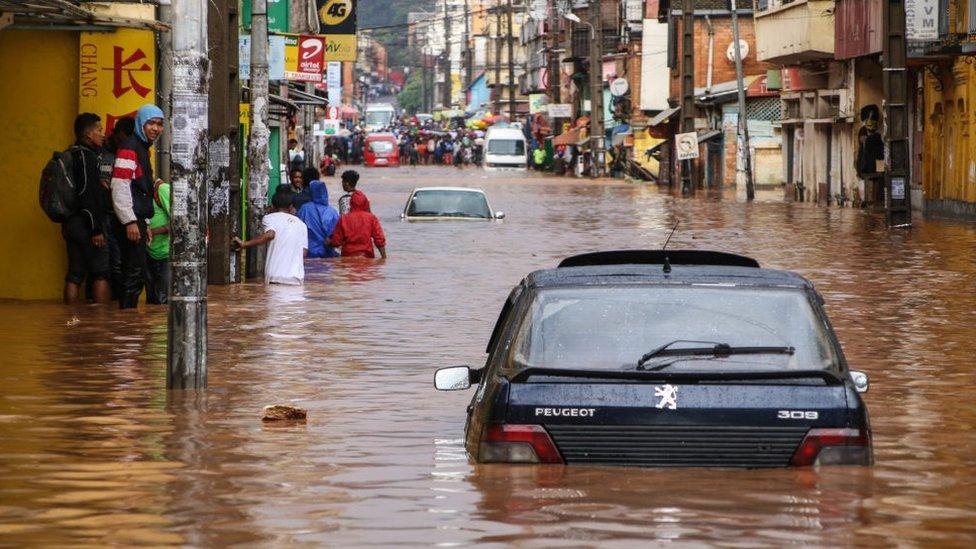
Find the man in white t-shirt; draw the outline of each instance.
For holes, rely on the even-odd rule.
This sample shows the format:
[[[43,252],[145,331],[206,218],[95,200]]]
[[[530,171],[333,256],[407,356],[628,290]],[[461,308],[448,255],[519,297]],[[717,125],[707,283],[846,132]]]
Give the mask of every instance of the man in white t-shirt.
[[[304,281],[304,259],[308,253],[308,228],[295,214],[291,191],[276,192],[272,200],[272,212],[263,217],[264,234],[245,242],[235,237],[232,243],[234,249],[247,248],[269,243],[265,268],[265,283],[272,284],[301,285]]]

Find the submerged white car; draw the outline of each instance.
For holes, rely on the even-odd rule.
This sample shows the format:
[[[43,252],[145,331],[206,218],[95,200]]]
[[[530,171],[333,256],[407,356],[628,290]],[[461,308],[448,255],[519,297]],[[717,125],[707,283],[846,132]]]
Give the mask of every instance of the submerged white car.
[[[426,187],[413,190],[400,217],[406,220],[488,220],[503,219],[506,215],[502,212],[494,212],[491,208],[484,192],[479,189],[456,187]]]

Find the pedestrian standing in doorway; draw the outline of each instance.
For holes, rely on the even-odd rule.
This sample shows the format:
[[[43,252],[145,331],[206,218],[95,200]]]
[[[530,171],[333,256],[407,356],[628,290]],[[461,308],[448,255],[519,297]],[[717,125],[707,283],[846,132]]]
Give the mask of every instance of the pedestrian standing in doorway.
[[[148,229],[151,238],[146,250],[148,255],[146,275],[147,303],[152,304],[167,304],[171,277],[170,258],[170,226],[171,204],[171,189],[169,184],[157,179],[154,185],[154,216],[149,220]]]
[[[370,212],[369,201],[363,193],[355,192],[351,194],[350,205],[351,209],[349,213],[341,216],[330,241],[330,245],[341,249],[341,256],[346,257],[358,257],[375,258],[374,245],[379,251],[381,258],[386,259],[386,239],[378,218]]]
[[[113,226],[120,248],[123,289],[118,302],[121,309],[135,308],[139,301],[146,274],[146,246],[150,238],[146,221],[153,216],[153,170],[150,161],[150,148],[163,132],[163,111],[155,105],[147,104],[138,109],[135,124],[135,133],[122,144],[117,151],[111,182],[114,215]]]
[[[238,237],[234,238],[231,245],[234,250],[268,244],[265,269],[265,284],[302,285],[304,281],[304,259],[308,254],[308,233],[306,225],[294,215],[293,194],[286,191],[276,192],[272,199],[272,212],[263,217],[263,233],[254,239],[243,241]]]
[[[116,120],[110,135],[106,138],[100,153],[99,162],[102,204],[104,205],[102,222],[103,230],[106,239],[109,257],[111,294],[113,300],[118,300],[122,290],[121,261],[119,243],[112,228],[114,216],[112,209],[111,182],[117,150],[125,140],[134,135],[135,121],[133,117],[125,117]]]
[[[66,244],[68,259],[68,271],[65,278],[63,297],[64,303],[71,304],[79,302],[82,286],[87,279],[91,282],[93,301],[106,304],[111,298],[109,279],[110,268],[107,244],[103,225],[105,205],[101,195],[98,151],[103,143],[103,131],[100,117],[92,113],[82,113],[76,117],[74,124],[75,143],[69,150],[71,161],[72,177],[80,208],[61,223],[61,232]]]

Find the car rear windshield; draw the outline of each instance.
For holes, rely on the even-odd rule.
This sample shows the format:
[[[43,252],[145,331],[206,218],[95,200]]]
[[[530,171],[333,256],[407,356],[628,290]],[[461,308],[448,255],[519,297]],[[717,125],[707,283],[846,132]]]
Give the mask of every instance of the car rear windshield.
[[[488,139],[488,153],[495,155],[506,155],[525,156],[525,144],[524,140],[508,139],[493,139]]]
[[[369,144],[369,148],[371,152],[378,153],[382,153],[389,152],[393,151],[394,147],[393,143],[389,141],[384,141],[378,140],[376,141],[371,141]]]
[[[432,216],[466,217],[490,219],[492,216],[485,196],[479,192],[441,190],[415,191],[406,211],[408,216]]]
[[[794,347],[794,354],[761,353],[726,356],[662,356],[647,362],[644,367],[650,370],[667,363],[667,371],[740,371],[782,369],[810,370],[829,369],[838,361],[825,327],[811,307],[806,295],[802,290],[688,286],[601,287],[548,288],[538,292],[520,328],[513,346],[513,363],[517,369],[528,367],[627,370],[636,368],[641,357],[652,350],[671,343],[668,349],[708,348],[720,343],[736,347]]]

